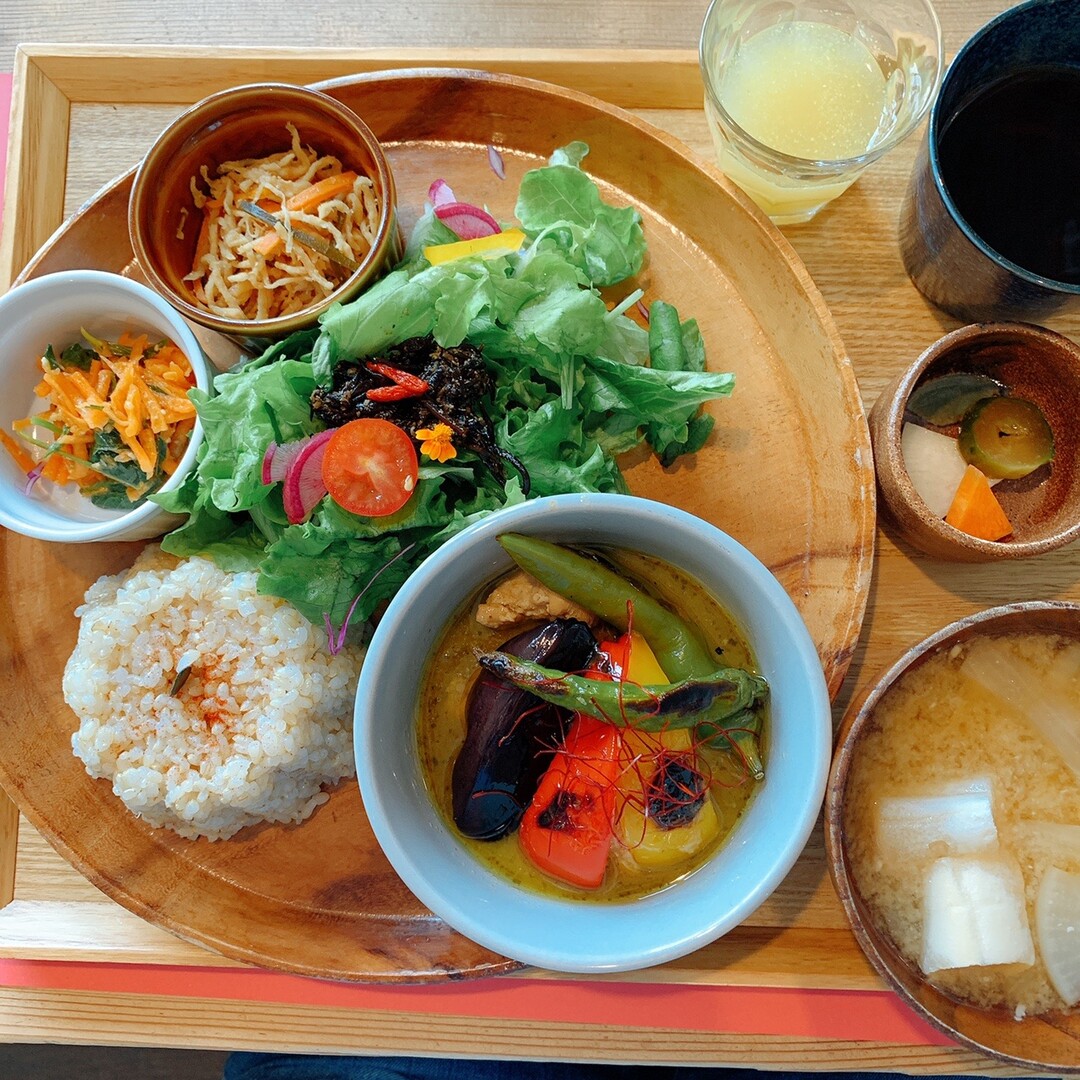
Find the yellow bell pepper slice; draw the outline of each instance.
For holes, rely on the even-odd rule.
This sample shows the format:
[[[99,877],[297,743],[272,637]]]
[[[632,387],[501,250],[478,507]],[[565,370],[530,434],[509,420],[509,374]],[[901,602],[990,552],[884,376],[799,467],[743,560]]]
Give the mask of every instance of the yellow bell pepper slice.
[[[470,240],[464,240],[438,245],[430,245],[424,248],[424,256],[433,266],[468,257],[477,257],[489,259],[517,252],[527,239],[525,233],[518,227]]]
[[[707,794],[701,807],[689,823],[665,830],[644,814],[640,789],[642,779],[637,768],[630,768],[623,775],[619,785],[629,794],[629,789],[637,788],[636,796],[625,800],[616,825],[617,834],[626,856],[641,869],[659,869],[678,864],[712,842],[720,831],[720,822],[713,799]],[[624,752],[644,763],[655,760],[658,754],[666,752],[693,758],[694,754],[691,733],[686,729],[675,729],[658,733],[644,733],[628,728],[623,730]],[[661,685],[670,682],[644,637],[632,630],[627,669],[623,676],[628,681],[641,685]]]

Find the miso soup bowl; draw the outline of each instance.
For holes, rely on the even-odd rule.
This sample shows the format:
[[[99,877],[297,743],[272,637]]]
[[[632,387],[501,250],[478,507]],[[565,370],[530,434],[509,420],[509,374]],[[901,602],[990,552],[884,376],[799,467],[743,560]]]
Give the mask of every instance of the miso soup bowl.
[[[854,876],[849,849],[859,824],[845,813],[852,769],[864,747],[866,737],[878,727],[877,712],[883,700],[902,680],[918,678],[919,669],[931,658],[973,638],[1020,632],[1049,633],[1080,640],[1080,604],[1055,601],[1025,601],[994,607],[953,622],[912,647],[850,705],[841,726],[827,791],[825,810],[827,858],[834,885],[860,946],[876,970],[912,1009],[939,1030],[965,1046],[1015,1066],[1058,1073],[1080,1073],[1080,1012],[1053,1012],[1019,1018],[1004,1008],[981,1008],[957,1000],[932,984],[920,970],[905,959],[866,901]]]
[[[358,687],[355,715],[355,746],[359,786],[374,833],[396,871],[421,902],[456,930],[497,953],[524,963],[567,972],[612,972],[647,967],[683,955],[717,938],[744,921],[781,882],[802,851],[821,806],[831,751],[831,720],[827,689],[815,646],[794,604],[768,569],[747,550],[715,527],[685,512],[640,498],[609,494],[574,494],[537,499],[496,513],[452,538],[416,570],[388,607],[370,644]],[[561,543],[629,548],[658,557],[694,576],[727,610],[742,629],[772,690],[765,777],[724,846],[705,864],[662,892],[623,902],[597,902],[535,894],[492,872],[471,855],[432,800],[419,765],[415,727],[421,671],[444,625],[468,598],[513,567],[496,538],[507,531],[534,535]]]

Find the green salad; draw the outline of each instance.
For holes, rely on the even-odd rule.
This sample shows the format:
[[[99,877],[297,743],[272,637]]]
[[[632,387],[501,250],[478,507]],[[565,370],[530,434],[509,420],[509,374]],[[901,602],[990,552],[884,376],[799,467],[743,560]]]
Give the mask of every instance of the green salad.
[[[713,424],[699,406],[733,391],[733,375],[705,371],[704,346],[696,323],[659,299],[651,302],[647,329],[624,313],[640,303],[642,292],[634,287],[610,310],[597,289],[631,279],[643,265],[646,248],[639,211],[607,204],[580,165],[589,148],[577,142],[555,152],[548,164],[523,176],[514,212],[525,242],[514,252],[432,262],[424,250],[460,240],[429,205],[415,227],[402,262],[355,301],[326,311],[318,328],[292,335],[242,367],[216,377],[214,395],[191,391],[205,432],[196,468],[177,491],[152,498],[170,510],[189,515],[186,523],[163,539],[163,549],[181,556],[203,554],[228,570],[257,569],[259,592],[285,598],[315,623],[336,626],[369,618],[429,553],[457,532],[492,511],[533,497],[570,492],[628,490],[615,459],[645,441],[665,465],[702,446]],[[328,427],[312,410],[313,393],[333,386],[338,367],[395,354],[394,349],[421,337],[449,350],[464,343],[479,349],[491,381],[482,402],[501,454],[516,465],[501,472],[465,445],[448,461],[421,455],[415,489],[400,510],[375,518],[351,513],[328,496],[320,499],[303,522],[290,522],[279,483],[264,483],[267,448],[312,436]]]

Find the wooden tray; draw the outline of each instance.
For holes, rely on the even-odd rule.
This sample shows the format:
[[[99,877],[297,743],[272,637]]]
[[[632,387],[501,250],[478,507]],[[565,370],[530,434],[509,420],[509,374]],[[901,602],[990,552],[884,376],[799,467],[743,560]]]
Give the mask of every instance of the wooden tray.
[[[63,219],[121,170],[135,164],[154,135],[181,106],[220,87],[273,76],[303,83],[367,70],[437,64],[511,71],[569,85],[629,108],[679,139],[705,160],[711,153],[695,57],[692,51],[352,51],[146,49],[139,83],[130,80],[131,48],[26,45],[18,51],[4,232],[0,242],[0,283],[11,279]],[[130,993],[64,987],[63,966],[37,989],[0,989],[0,1037],[54,1041],[110,1041],[134,1044],[305,1049],[310,1052],[416,1052],[604,1060],[742,1063],[780,1069],[844,1068],[1015,1075],[1015,1071],[959,1049],[913,1045],[897,1039],[869,1043],[805,1036],[732,1034],[719,1010],[712,1030],[691,1033],[661,1009],[642,1019],[629,1004],[626,1021],[460,1018],[466,1010],[412,1012],[406,1005],[379,1008],[146,998]],[[889,378],[955,322],[926,306],[906,278],[896,244],[896,215],[917,144],[912,139],[875,165],[859,183],[812,223],[785,232],[825,297],[855,366],[866,407]],[[0,945],[0,955],[17,964],[41,959],[177,965],[206,970],[238,966],[132,915],[90,885],[9,805],[0,822]],[[744,926],[688,958],[620,980],[699,987],[736,986],[879,993],[883,986],[859,952],[827,878],[819,831],[784,885]],[[1080,598],[1080,554],[1075,547],[1008,569],[956,567],[929,560],[898,543],[887,523],[880,532],[864,631],[835,706],[836,713],[908,645],[953,619],[992,604],[1023,597]],[[32,721],[36,704],[25,700],[5,704],[4,722]],[[1080,317],[1061,317],[1048,325],[1080,338]],[[977,18],[969,13],[953,23],[954,46]]]
[[[514,75],[409,71],[341,79],[326,87],[364,118],[383,144],[398,182],[400,218],[407,234],[422,208],[428,185],[438,176],[503,218],[511,216],[521,176],[559,146],[580,138],[592,148],[586,163],[613,202],[635,202],[643,212],[650,255],[637,283],[698,318],[713,367],[735,370],[737,396],[716,411],[717,433],[691,461],[662,471],[652,456],[638,458],[625,472],[633,492],[680,505],[722,526],[773,568],[803,611],[834,691],[840,684],[861,625],[872,553],[874,492],[866,426],[851,369],[821,299],[788,246],[708,169],[659,133],[596,99]],[[393,874],[370,832],[355,783],[343,783],[303,826],[251,828],[227,842],[191,841],[146,826],[123,807],[106,781],[91,781],[70,752],[71,714],[63,702],[58,679],[78,629],[71,611],[90,581],[132,561],[132,545],[50,546],[8,533],[0,546],[6,589],[0,589],[0,620],[13,628],[0,697],[34,696],[38,723],[0,727],[0,779],[15,802],[62,854],[103,890],[143,918],[233,957],[302,973],[342,979],[428,979],[489,973],[509,965],[432,918]],[[101,193],[50,240],[19,280],[63,268],[86,266],[124,272],[133,264],[126,226],[130,174]],[[488,164],[487,144],[498,145],[506,163],[505,181]]]

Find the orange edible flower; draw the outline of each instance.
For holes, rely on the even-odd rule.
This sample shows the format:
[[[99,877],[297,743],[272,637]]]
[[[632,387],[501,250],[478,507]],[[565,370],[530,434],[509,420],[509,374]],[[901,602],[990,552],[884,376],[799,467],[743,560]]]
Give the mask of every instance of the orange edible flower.
[[[416,438],[421,440],[421,454],[441,463],[454,458],[458,454],[452,443],[453,430],[445,423],[437,423],[432,429],[421,428],[416,431]]]

